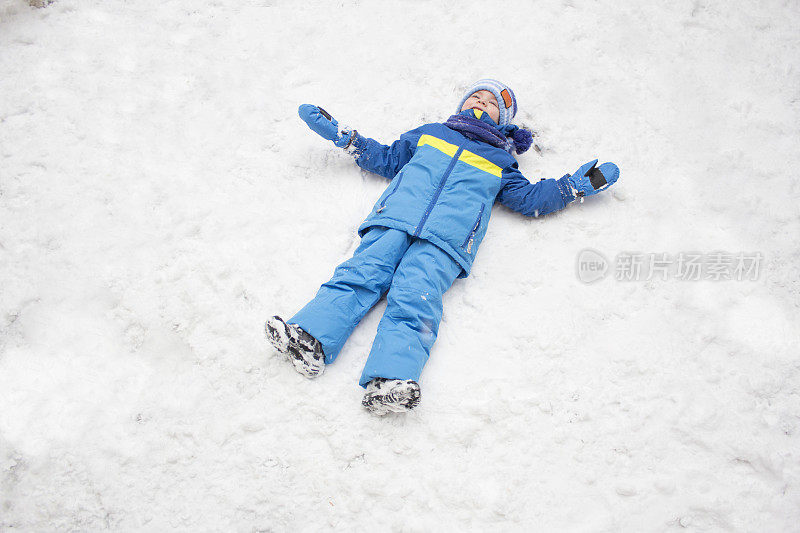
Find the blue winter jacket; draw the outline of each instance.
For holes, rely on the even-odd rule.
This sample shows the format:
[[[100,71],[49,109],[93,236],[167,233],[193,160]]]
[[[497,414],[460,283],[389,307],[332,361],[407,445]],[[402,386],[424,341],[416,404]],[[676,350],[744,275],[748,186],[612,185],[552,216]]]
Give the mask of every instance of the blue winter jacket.
[[[391,183],[379,198],[370,214],[359,227],[359,234],[363,235],[370,227],[381,226],[402,230],[413,236],[428,240],[449,254],[463,269],[460,277],[467,276],[488,226],[494,201],[529,216],[538,216],[564,208],[574,197],[566,176],[558,180],[546,178],[531,184],[520,172],[516,161],[510,153],[487,143],[471,139],[441,123],[430,123],[404,133],[390,147],[356,134],[351,145],[359,167],[392,179]]]

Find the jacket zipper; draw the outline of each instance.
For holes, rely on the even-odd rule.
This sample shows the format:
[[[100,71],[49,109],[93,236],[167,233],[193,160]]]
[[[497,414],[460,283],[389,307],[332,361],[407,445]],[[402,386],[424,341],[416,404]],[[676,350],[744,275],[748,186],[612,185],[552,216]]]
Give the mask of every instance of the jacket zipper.
[[[450,174],[464,148],[463,146],[460,146],[451,160],[449,165],[443,175],[435,194],[418,225],[412,237],[418,237],[432,209],[435,205],[448,177]]]
[[[482,220],[482,216],[485,208],[485,203],[482,203],[480,211],[477,219],[470,233],[461,246],[466,248],[467,253],[471,253],[471,251],[474,241],[474,237],[479,227]]]
[[[384,198],[380,204],[378,210],[377,208],[376,213],[380,213],[381,211],[385,209],[385,205],[388,199],[394,194],[395,194],[398,189],[403,177],[403,174],[400,174],[394,187],[390,193]]]

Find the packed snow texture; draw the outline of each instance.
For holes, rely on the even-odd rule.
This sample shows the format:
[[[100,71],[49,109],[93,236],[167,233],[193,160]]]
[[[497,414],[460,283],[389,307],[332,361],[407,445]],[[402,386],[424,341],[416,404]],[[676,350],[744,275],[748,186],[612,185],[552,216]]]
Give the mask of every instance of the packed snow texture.
[[[317,531],[326,528],[410,531],[448,530],[627,531],[796,531],[800,522],[800,185],[800,5],[793,1],[574,2],[362,1],[61,0],[37,10],[23,0],[0,0],[0,530],[136,529]],[[268,315],[295,313],[357,245],[356,228],[388,182],[357,169],[350,156],[310,132],[296,114],[299,103],[317,103],[361,133],[387,143],[419,124],[447,119],[465,87],[480,77],[496,77],[513,86],[521,106],[516,121],[534,128],[541,148],[518,157],[528,179],[557,178],[596,157],[619,164],[622,178],[612,189],[550,216],[526,218],[498,205],[471,275],[447,292],[441,333],[421,380],[422,403],[412,414],[376,417],[363,410],[357,381],[385,304],[380,303],[355,331],[338,360],[317,380],[306,380],[268,346],[262,327]],[[764,256],[757,281],[618,280],[612,275],[588,285],[576,277],[576,256],[589,247],[611,259],[622,252],[759,252]]]

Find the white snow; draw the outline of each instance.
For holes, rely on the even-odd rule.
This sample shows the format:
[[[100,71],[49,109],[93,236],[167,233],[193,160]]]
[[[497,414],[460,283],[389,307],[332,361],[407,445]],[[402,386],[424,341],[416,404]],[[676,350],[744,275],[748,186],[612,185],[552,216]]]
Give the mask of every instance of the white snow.
[[[800,521],[800,189],[797,174],[800,163],[800,7],[796,2],[650,1],[451,2],[156,0],[125,2],[62,0],[37,10],[22,0],[0,0],[0,530],[344,530],[727,531],[790,531]],[[374,417],[362,409],[357,381],[385,304],[366,316],[337,360],[318,380],[307,381],[270,350],[261,329],[268,315],[295,313],[358,243],[354,231],[388,182],[360,171],[349,156],[307,130],[295,111],[300,103],[317,103],[362,133],[388,143],[418,124],[447,119],[466,85],[485,75],[509,82],[520,102],[519,122],[536,128],[544,152],[523,154],[519,165],[529,178],[559,177],[595,157],[620,164],[622,177],[611,190],[550,216],[527,218],[497,206],[472,274],[448,291],[439,339],[422,377],[422,404],[411,414]],[[576,279],[576,257],[588,247],[611,259],[620,253],[759,252],[764,256],[758,281],[617,281],[612,274],[588,286]]]

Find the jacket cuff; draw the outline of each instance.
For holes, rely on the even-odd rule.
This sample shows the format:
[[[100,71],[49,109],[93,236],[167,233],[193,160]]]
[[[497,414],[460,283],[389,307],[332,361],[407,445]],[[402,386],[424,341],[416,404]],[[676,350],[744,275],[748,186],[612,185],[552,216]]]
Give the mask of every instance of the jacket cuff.
[[[568,173],[556,181],[557,185],[563,201],[565,205],[575,200],[575,195],[571,186],[569,179],[570,175]]]
[[[365,150],[367,146],[367,139],[359,134],[357,130],[353,130],[351,138],[349,144],[344,148],[347,153],[354,156],[357,159],[362,155]]]

